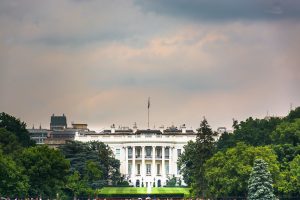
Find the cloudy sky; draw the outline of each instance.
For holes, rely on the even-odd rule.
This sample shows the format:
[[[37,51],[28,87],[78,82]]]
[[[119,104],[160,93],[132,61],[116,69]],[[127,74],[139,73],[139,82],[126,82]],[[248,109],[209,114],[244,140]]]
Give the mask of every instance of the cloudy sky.
[[[213,129],[222,126],[231,127],[232,119],[244,120],[250,116],[261,118],[267,114],[281,116],[287,114],[291,104],[295,107],[300,105],[300,0],[161,0],[53,0],[49,1],[33,0],[0,0],[0,110],[20,118],[30,126],[37,126],[41,123],[43,127],[49,127],[50,116],[54,113],[58,115],[65,113],[69,121],[88,123],[90,128],[98,130],[113,124],[131,127],[135,121],[140,128],[147,126],[147,98],[151,96],[150,119],[151,127],[163,125],[167,126],[174,125],[178,126],[184,123],[189,127],[197,128],[204,115]]]

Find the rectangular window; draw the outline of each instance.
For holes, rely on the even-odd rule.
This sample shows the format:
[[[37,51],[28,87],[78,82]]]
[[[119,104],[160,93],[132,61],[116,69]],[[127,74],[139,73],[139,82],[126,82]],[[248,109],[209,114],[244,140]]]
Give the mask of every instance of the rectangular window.
[[[165,158],[168,159],[169,159],[169,148],[166,148],[165,151]]]
[[[161,158],[161,156],[162,152],[160,148],[157,148],[156,151],[156,156],[157,158]]]
[[[120,149],[116,149],[116,158],[119,159],[120,157]]]
[[[165,164],[165,171],[168,176],[169,173],[169,164]]]
[[[132,164],[130,162],[128,165],[128,174],[131,175],[132,173]]]
[[[151,147],[146,147],[146,157],[151,157]]]
[[[140,164],[137,164],[137,175],[140,175]]]
[[[177,173],[179,176],[180,172],[180,168],[178,162],[177,164]]]
[[[128,158],[132,158],[132,148],[128,148]]]
[[[151,164],[146,164],[146,173],[147,175],[151,175]]]
[[[177,157],[180,157],[181,155],[181,149],[177,149]]]
[[[157,175],[160,175],[160,164],[157,164]]]
[[[136,150],[136,158],[140,158],[141,156],[141,150],[142,149],[138,148]]]

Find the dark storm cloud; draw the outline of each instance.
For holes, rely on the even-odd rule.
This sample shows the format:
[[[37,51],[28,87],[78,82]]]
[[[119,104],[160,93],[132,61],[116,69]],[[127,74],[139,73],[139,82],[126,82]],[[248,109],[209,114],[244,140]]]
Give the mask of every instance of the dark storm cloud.
[[[176,18],[181,17],[194,20],[213,21],[242,20],[265,20],[288,19],[300,19],[300,1],[294,0],[224,0],[154,0],[150,1],[146,0],[137,0],[136,4],[146,11],[150,12],[154,12],[163,15],[169,15]]]

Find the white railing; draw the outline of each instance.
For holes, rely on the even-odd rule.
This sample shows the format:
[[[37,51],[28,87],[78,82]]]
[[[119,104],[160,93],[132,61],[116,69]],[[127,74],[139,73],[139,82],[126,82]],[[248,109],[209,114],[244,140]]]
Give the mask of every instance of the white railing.
[[[161,143],[166,142],[171,143],[169,142],[180,143],[185,143],[196,138],[196,134],[195,136],[187,135],[179,135],[181,136],[173,135],[161,135],[161,137],[149,137],[146,135],[137,135],[134,137],[126,135],[104,135],[98,134],[100,135],[95,135],[89,136],[91,135],[81,136],[79,135],[75,136],[75,140],[82,141],[82,142],[95,141],[101,141],[105,143],[112,143],[110,142],[117,143],[124,143],[145,142],[152,142]]]

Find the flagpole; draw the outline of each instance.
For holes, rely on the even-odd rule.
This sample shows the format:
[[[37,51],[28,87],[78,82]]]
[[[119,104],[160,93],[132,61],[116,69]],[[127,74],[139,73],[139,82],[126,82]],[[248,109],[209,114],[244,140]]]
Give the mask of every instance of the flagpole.
[[[148,97],[148,107],[147,105],[148,109],[148,130],[149,128],[149,117],[150,103],[150,97]]]

